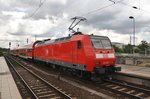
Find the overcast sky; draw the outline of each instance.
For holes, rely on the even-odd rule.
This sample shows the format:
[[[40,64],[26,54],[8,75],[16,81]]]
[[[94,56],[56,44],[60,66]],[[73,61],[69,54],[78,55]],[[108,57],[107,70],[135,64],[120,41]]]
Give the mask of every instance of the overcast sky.
[[[16,47],[17,43],[21,46],[27,44],[26,40],[29,39],[29,43],[35,42],[35,37],[37,41],[38,40],[50,38],[54,39],[66,36],[69,34],[68,28],[72,21],[69,19],[73,17],[78,16],[87,18],[87,22],[81,22],[77,27],[81,31],[86,34],[91,34],[108,36],[112,42],[118,42],[127,44],[130,43],[130,37],[133,33],[133,19],[129,19],[129,16],[133,16],[135,20],[135,26],[136,44],[139,44],[143,40],[150,42],[150,4],[150,0],[113,0],[115,1],[109,0],[0,0],[0,47],[8,48],[8,44],[11,40],[12,44],[12,47]],[[131,6],[138,7],[135,9]]]

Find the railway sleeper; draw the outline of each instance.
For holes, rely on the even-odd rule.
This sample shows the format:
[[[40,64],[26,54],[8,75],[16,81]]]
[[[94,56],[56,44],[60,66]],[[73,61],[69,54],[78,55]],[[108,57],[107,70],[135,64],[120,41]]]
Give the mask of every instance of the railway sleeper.
[[[26,91],[26,89],[24,88],[22,88],[19,90]]]
[[[110,85],[106,85],[106,87],[113,87],[115,85],[113,84],[108,84]]]
[[[39,95],[44,94],[52,93],[54,91],[44,91],[36,93]]]
[[[135,90],[131,90],[125,93],[130,94],[131,94],[135,92]]]
[[[136,96],[141,96],[145,93],[141,92],[135,95]]]
[[[43,83],[31,83],[28,85],[33,86],[44,86],[46,85],[42,82]]]
[[[112,87],[112,89],[117,89],[121,87],[119,86],[114,86],[116,87]]]
[[[47,89],[39,89],[35,90],[35,92],[47,91],[49,90]]]
[[[41,85],[37,86],[32,85],[30,86],[29,84],[30,88],[32,88],[41,87],[45,85]]]
[[[150,99],[150,96],[149,96],[147,97],[146,98],[146,99]]]
[[[56,94],[52,93],[54,94],[48,94],[39,96],[39,98],[43,98],[50,97],[50,98],[56,96]]]
[[[57,96],[52,98],[50,99],[61,99],[61,97]]]
[[[24,93],[24,94],[29,92],[25,90],[21,92]]]
[[[117,91],[124,91],[128,88],[122,88]]]
[[[44,84],[42,85],[28,85],[32,88],[42,86],[44,86]]]
[[[38,86],[31,88],[35,90],[37,89],[40,89],[47,88],[47,86]]]

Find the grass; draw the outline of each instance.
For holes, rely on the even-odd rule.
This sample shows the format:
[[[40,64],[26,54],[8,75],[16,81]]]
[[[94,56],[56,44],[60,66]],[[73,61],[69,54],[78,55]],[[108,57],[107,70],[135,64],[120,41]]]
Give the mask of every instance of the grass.
[[[137,66],[139,66],[150,67],[150,63],[142,63]]]

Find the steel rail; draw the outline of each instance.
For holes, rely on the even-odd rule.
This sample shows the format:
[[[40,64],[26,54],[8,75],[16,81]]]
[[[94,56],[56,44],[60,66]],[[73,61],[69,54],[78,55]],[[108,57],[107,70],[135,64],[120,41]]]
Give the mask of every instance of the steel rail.
[[[9,63],[13,69],[15,71],[22,81],[27,87],[36,99],[39,99],[29,86],[27,83],[22,77],[19,73],[15,68],[8,58],[6,56],[5,58]]]
[[[111,84],[114,84],[124,88],[130,88],[128,89],[134,90],[139,92],[139,91],[147,95],[149,95],[150,94],[150,90],[142,88],[137,87],[132,85],[124,84],[123,83],[111,80],[104,80],[107,82]],[[109,90],[114,91],[117,93],[122,94],[129,97],[137,99],[141,99],[146,98],[141,96],[136,96],[136,94],[128,93],[128,90],[127,92],[121,91],[118,90],[114,88],[115,89],[107,87]]]
[[[49,86],[51,87],[58,92],[67,99],[71,99],[71,97],[57,88],[50,83],[45,80],[30,70],[23,65],[17,61],[11,58],[11,60],[12,60],[18,64],[19,65],[26,70],[39,79],[45,83]],[[33,94],[36,98],[37,99],[39,99],[36,94],[27,83],[21,76],[18,72],[16,73],[20,75],[19,76],[21,79],[22,80],[25,82],[25,86],[26,84],[29,89]],[[7,59],[11,65],[12,67],[13,65],[8,58]],[[14,67],[13,67],[14,69],[16,68]],[[15,71],[17,71],[16,69]]]

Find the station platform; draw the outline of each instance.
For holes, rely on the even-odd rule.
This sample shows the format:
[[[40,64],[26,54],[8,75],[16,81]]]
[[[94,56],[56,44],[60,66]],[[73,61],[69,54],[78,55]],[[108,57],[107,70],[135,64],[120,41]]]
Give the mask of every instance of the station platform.
[[[150,67],[146,67],[133,65],[127,65],[121,64],[117,64],[118,67],[121,67],[121,71],[118,72],[128,74],[139,76],[142,77],[150,78]]]
[[[17,87],[13,78],[10,71],[4,58],[5,57],[0,57],[0,99],[22,99],[22,98]]]

